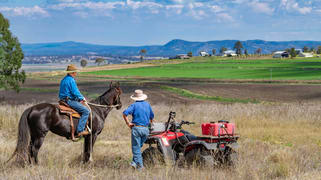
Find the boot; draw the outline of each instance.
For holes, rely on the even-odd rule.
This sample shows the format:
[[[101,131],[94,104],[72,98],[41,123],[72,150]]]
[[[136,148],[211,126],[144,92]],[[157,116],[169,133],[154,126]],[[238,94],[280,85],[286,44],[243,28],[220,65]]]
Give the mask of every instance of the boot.
[[[90,134],[87,130],[87,129],[77,134],[77,137],[85,136]]]

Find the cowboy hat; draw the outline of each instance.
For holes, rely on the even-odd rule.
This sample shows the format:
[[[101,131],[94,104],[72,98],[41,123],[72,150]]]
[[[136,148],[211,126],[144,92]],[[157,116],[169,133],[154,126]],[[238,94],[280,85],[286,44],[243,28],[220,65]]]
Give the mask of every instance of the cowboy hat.
[[[138,89],[136,90],[135,90],[134,94],[130,96],[130,98],[136,101],[142,101],[146,99],[147,99],[147,95],[143,93],[143,91]]]
[[[79,72],[78,68],[73,64],[71,64],[67,66],[66,72],[68,73]]]

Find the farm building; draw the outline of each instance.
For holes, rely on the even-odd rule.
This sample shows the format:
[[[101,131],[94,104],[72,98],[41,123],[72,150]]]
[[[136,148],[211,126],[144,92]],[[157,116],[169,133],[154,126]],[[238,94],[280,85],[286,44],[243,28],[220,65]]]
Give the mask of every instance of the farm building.
[[[223,54],[220,55],[226,57],[227,56],[228,57],[237,56],[236,52],[233,50],[226,50],[228,51],[224,51]]]
[[[273,53],[273,58],[285,58],[289,57],[289,53],[285,51],[277,51]]]
[[[205,57],[205,56],[209,56],[209,53],[205,52],[206,51],[202,51],[198,54],[200,54],[200,56]]]
[[[189,59],[190,57],[186,54],[179,54],[175,56],[175,59]]]
[[[313,57],[313,54],[311,53],[302,53],[304,52],[301,53],[297,56],[302,57]]]

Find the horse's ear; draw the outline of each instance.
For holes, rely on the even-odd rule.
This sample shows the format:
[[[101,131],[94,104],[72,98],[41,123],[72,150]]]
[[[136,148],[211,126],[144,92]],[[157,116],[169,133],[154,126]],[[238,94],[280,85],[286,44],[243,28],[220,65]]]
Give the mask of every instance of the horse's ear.
[[[112,88],[114,83],[113,82],[112,80],[110,83],[110,88]]]
[[[118,81],[115,83],[115,87],[118,88],[120,87],[120,83]]]

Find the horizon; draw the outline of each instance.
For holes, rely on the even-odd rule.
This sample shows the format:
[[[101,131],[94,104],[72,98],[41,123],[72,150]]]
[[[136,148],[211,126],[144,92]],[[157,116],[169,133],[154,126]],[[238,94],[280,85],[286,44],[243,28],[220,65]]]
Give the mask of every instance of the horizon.
[[[27,43],[21,42],[19,43],[27,45],[34,44],[46,44],[63,43],[69,43],[67,42],[75,43],[79,43],[92,45],[109,46],[121,46],[119,47],[125,46],[132,47],[149,46],[162,46],[170,42],[175,40],[179,40],[189,42],[198,42],[203,43],[207,42],[220,41],[242,41],[240,42],[249,41],[257,41],[274,42],[305,42],[309,41],[314,42],[321,42],[321,39],[320,41],[314,40],[299,40],[281,41],[271,41],[260,39],[239,40],[235,39],[214,40],[204,41],[192,41],[181,39],[172,39],[164,44],[160,44],[142,45],[137,45],[139,46],[132,45],[134,46],[129,45],[125,45],[109,44],[100,44],[90,43],[75,41],[65,41],[49,42],[45,42]]]
[[[13,34],[23,43],[29,44],[73,41],[94,44],[125,46],[136,46],[165,44],[174,39],[181,39],[192,42],[206,42],[213,39],[220,41],[230,39],[244,41],[250,39],[258,39],[268,41],[321,41],[321,23],[320,19],[321,11],[320,0],[228,0],[219,0],[215,1],[207,0],[93,0],[9,0],[0,1],[0,11],[10,22],[10,28]]]

